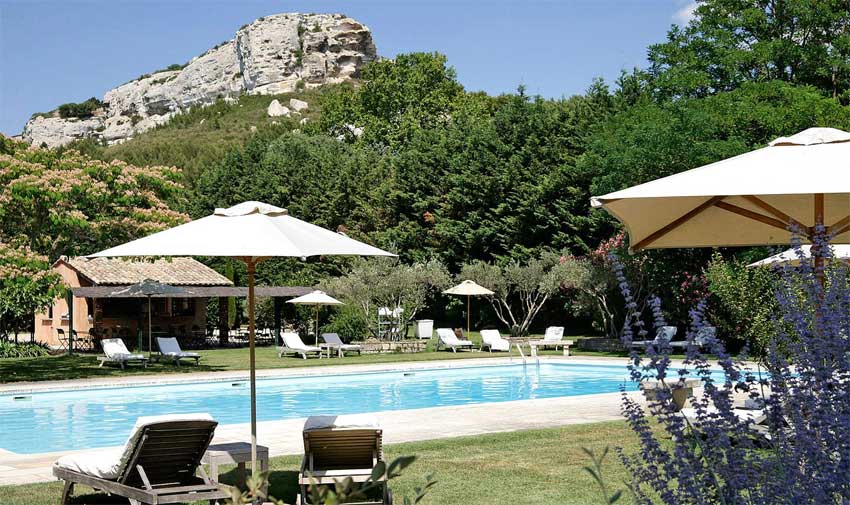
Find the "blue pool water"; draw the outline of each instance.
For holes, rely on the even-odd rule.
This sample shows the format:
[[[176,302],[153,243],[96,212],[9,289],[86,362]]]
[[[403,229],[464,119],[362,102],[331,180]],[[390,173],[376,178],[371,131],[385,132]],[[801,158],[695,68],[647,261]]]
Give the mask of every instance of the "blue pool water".
[[[258,421],[305,417],[318,414],[342,414],[571,396],[618,391],[624,385],[633,390],[625,367],[570,364],[545,364],[527,366],[511,365],[301,377],[260,379],[257,386]],[[33,394],[21,399],[10,395],[0,395],[0,449],[24,454],[119,445],[124,442],[137,417],[170,413],[208,412],[221,424],[245,423],[249,421],[249,389],[246,381],[234,382],[217,382],[63,391]]]

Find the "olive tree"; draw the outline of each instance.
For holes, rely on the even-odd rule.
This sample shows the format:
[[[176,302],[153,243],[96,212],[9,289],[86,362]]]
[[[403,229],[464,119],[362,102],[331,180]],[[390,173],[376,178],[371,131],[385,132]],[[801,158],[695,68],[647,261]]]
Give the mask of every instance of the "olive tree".
[[[426,305],[433,294],[448,285],[450,277],[445,267],[438,260],[429,260],[408,265],[402,263],[396,258],[377,258],[373,259],[355,259],[349,272],[343,276],[326,280],[323,284],[324,289],[330,293],[341,298],[345,303],[358,307],[372,334],[378,338],[378,309],[382,307],[400,307],[403,311],[399,325],[406,337],[407,326]]]
[[[562,255],[548,251],[525,263],[514,261],[502,266],[495,264],[478,261],[463,265],[459,278],[470,279],[494,292],[488,298],[499,320],[510,328],[513,335],[522,335],[527,334],[532,322],[545,304],[560,291],[562,284],[568,280],[570,272],[565,265]]]

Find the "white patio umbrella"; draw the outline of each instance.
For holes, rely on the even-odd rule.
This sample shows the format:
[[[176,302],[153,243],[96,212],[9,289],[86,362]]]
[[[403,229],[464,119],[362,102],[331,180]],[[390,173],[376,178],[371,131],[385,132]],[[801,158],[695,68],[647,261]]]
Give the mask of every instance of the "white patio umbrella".
[[[815,223],[824,224],[826,233],[836,242],[850,242],[850,133],[830,128],[811,128],[790,137],[776,139],[767,147],[694,169],[591,199],[591,206],[604,208],[624,224],[629,235],[631,249],[725,246],[776,245],[791,243],[790,226],[798,227],[803,240],[811,242],[816,233]],[[822,263],[821,255],[815,254],[816,261]]]
[[[246,263],[248,276],[249,344],[251,416],[252,471],[256,474],[256,384],[255,361],[255,315],[254,276],[257,262],[273,257],[303,257],[325,255],[382,256],[395,256],[390,253],[340,234],[289,216],[285,209],[260,202],[248,201],[226,209],[217,208],[212,215],[123,244],[94,254],[89,257],[148,256],[213,256],[238,258]]]
[[[312,291],[313,292],[288,300],[287,303],[302,305],[315,306],[316,314],[316,320],[315,324],[316,332],[316,340],[315,344],[318,345],[319,325],[319,309],[321,306],[342,305],[342,302],[331,297],[324,292],[319,290]]]
[[[493,295],[494,292],[478,284],[471,280],[465,280],[457,285],[442,292],[445,294],[458,295],[465,295],[467,298],[467,335],[469,334],[470,328],[470,296],[480,296]]]
[[[795,247],[748,265],[748,267],[758,267],[785,264],[798,265],[800,261],[800,255]],[[831,258],[842,261],[850,261],[850,245],[846,244],[834,244],[830,246],[832,250]],[[803,258],[811,258],[811,245],[802,245],[800,248]]]

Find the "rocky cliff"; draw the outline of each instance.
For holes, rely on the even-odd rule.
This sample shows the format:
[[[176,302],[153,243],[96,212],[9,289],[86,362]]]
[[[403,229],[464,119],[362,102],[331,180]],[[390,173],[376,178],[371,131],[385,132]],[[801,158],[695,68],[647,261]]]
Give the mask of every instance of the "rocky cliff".
[[[27,123],[22,134],[23,139],[36,145],[59,146],[81,138],[92,137],[112,144],[121,142],[162,123],[189,107],[213,103],[219,99],[231,100],[241,94],[277,94],[339,82],[356,77],[364,64],[376,58],[376,51],[369,28],[343,14],[310,14],[288,13],[261,18],[239,29],[235,37],[194,58],[182,68],[157,72],[129,82],[109,91],[103,96],[103,106],[82,117],[60,117],[59,111],[34,116]]]

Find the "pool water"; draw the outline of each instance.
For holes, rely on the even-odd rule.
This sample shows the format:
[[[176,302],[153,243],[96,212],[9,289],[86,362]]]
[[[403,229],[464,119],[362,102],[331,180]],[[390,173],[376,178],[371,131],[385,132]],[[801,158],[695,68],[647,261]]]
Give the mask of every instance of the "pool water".
[[[259,379],[257,385],[257,409],[259,421],[279,420],[321,414],[344,414],[573,396],[620,391],[623,386],[633,389],[625,367],[571,364],[545,364],[524,366],[518,365],[486,366],[284,378]],[[168,385],[58,391],[28,395],[0,395],[0,449],[26,454],[120,445],[124,442],[137,417],[171,413],[209,412],[221,425],[249,422],[249,387],[246,381],[189,383]]]

